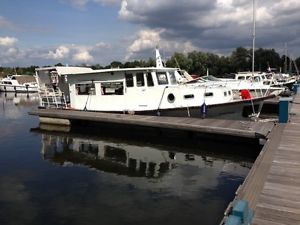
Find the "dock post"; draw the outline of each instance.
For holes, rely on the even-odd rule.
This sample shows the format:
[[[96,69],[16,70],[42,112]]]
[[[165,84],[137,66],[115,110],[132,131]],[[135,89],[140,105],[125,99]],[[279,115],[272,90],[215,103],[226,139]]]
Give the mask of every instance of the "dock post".
[[[290,97],[281,97],[279,100],[279,123],[287,123],[289,118],[289,101],[292,101],[292,98]]]
[[[244,200],[238,200],[233,207],[232,212],[227,219],[225,225],[242,225],[251,224],[251,222],[253,218],[254,215],[253,210],[250,209],[248,205],[248,202]]]

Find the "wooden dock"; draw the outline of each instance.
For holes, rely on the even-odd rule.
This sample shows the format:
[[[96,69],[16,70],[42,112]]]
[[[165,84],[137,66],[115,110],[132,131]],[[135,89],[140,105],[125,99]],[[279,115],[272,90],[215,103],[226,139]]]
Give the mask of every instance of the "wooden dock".
[[[236,199],[245,200],[248,202],[249,206],[254,212],[254,216],[252,224],[259,225],[292,225],[300,224],[300,93],[294,97],[290,110],[290,121],[286,124],[279,124],[274,127],[263,149],[255,162],[241,188],[238,190]]]
[[[41,118],[60,119],[71,120],[69,121],[78,120],[96,122],[119,124],[131,126],[139,126],[156,128],[189,131],[201,133],[205,134],[218,135],[255,139],[266,138],[274,126],[274,122],[261,122],[241,121],[231,120],[209,119],[190,118],[182,117],[170,117],[148,116],[104,113],[83,111],[52,109],[39,109],[29,113],[29,114],[38,116]]]

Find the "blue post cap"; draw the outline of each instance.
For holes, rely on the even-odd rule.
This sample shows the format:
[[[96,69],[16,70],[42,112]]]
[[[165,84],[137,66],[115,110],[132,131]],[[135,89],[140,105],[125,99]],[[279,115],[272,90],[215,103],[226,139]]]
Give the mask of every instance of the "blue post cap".
[[[235,204],[233,208],[232,215],[237,216],[241,218],[242,223],[244,223],[244,221],[247,221],[248,215],[248,202],[244,200],[238,200],[236,204]]]
[[[236,216],[232,215],[230,215],[227,219],[225,225],[241,225],[242,223],[240,218]]]
[[[279,101],[292,101],[293,99],[293,97],[281,97],[280,96]]]

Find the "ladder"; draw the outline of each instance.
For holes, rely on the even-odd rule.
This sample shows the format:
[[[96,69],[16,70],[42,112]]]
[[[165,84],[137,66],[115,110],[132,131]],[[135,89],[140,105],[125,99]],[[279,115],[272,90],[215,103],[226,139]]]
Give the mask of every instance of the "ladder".
[[[56,91],[54,88],[46,87],[39,89],[40,106],[42,107],[49,108],[67,108],[67,105],[65,96],[63,92],[61,92],[59,88],[56,88]]]

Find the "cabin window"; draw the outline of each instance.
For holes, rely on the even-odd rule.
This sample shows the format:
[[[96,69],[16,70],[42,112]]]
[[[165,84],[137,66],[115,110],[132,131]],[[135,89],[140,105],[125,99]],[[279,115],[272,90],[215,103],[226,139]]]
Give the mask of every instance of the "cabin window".
[[[158,84],[161,85],[168,84],[168,80],[167,75],[165,72],[157,72],[156,75],[157,73]]]
[[[190,99],[194,98],[194,95],[192,94],[187,94],[189,95],[184,95],[184,99]]]
[[[152,79],[152,75],[149,71],[146,75],[147,82],[147,86],[150,87],[150,86],[154,86],[153,77]]]
[[[127,159],[127,154],[125,150],[121,148],[111,146],[107,145],[105,145],[104,148],[104,158],[112,159],[113,161],[117,162],[126,163]]]
[[[257,83],[258,81],[259,83],[260,79],[259,77],[255,77],[254,79]]]
[[[124,87],[123,82],[102,82],[101,85],[101,91],[102,95],[122,95],[124,94],[123,89],[124,91]]]
[[[231,91],[228,91],[228,95],[230,96],[231,95]]]
[[[75,85],[76,89],[78,95],[93,95],[97,94],[95,92],[95,84],[93,83],[88,83],[84,84],[77,84]]]
[[[98,156],[98,150],[99,152],[98,145],[99,144],[84,143],[84,142],[80,144],[79,147],[79,151],[85,153],[92,154],[96,156]]]
[[[244,80],[244,77],[238,77],[238,80]]]
[[[125,74],[126,86],[127,87],[133,87],[134,86],[133,75],[131,74]]]
[[[226,97],[227,96],[227,92],[224,92],[224,96]]]
[[[176,78],[174,72],[170,72],[169,75],[170,73],[170,83],[172,84],[176,84],[177,83]]]
[[[213,95],[213,93],[211,92],[206,92],[205,95],[205,97],[212,97]]]
[[[143,73],[137,73],[136,76],[137,87],[145,86],[144,75]]]
[[[12,85],[12,82],[8,81],[4,81],[3,83],[5,84]]]

